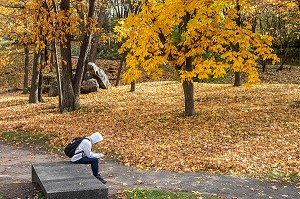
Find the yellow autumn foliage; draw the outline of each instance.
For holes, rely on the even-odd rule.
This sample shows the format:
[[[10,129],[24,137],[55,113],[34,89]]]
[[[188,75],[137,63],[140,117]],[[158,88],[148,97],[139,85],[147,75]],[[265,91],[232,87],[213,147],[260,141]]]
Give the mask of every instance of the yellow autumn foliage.
[[[191,81],[194,77],[203,78],[207,78],[211,75],[218,77],[225,74],[227,68],[231,68],[236,71],[248,73],[248,83],[253,83],[258,81],[258,74],[256,68],[256,62],[258,58],[262,58],[263,60],[270,59],[275,62],[279,59],[273,54],[271,49],[272,37],[265,35],[259,35],[252,33],[250,24],[245,23],[245,27],[241,27],[237,26],[236,21],[238,11],[236,10],[235,1],[229,0],[214,1],[208,0],[168,0],[164,1],[150,0],[143,0],[143,4],[141,12],[136,15],[130,15],[126,20],[122,21],[116,29],[120,37],[127,39],[118,52],[124,52],[129,51],[127,58],[127,71],[122,78],[127,82],[131,82],[140,76],[134,73],[141,74],[140,70],[144,70],[156,77],[161,73],[161,65],[168,64],[180,69],[181,79]],[[193,57],[193,71],[186,71],[185,67],[187,58]],[[240,3],[243,10],[248,8],[247,1],[241,0]],[[236,49],[236,45],[239,45],[239,50]]]

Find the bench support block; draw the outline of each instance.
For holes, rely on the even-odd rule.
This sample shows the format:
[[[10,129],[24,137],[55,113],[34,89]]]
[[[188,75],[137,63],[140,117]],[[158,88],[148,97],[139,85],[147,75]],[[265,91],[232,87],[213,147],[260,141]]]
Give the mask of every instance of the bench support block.
[[[70,162],[64,161],[59,161],[61,162],[56,162],[36,164],[32,165],[32,183],[38,183],[47,199],[80,199],[84,198],[95,199],[108,199],[108,188],[97,179],[88,171],[82,165],[78,164],[74,164]]]

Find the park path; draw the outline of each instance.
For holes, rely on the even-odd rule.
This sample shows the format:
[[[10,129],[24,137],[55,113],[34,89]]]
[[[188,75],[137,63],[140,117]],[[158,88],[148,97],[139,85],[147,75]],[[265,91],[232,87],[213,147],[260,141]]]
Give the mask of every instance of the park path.
[[[292,199],[300,199],[300,189],[295,187],[294,185],[271,182],[260,182],[254,179],[235,177],[237,176],[223,175],[214,175],[203,173],[189,173],[189,172],[181,174],[173,172],[161,171],[157,172],[153,171],[147,171],[121,165],[111,161],[101,161],[100,166],[100,174],[108,181],[107,185],[110,195],[115,195],[119,190],[137,187],[156,188],[173,191],[187,191],[189,192],[196,191],[204,194],[220,196],[220,198],[237,199],[266,199],[270,198],[277,199],[281,199],[285,198]],[[0,142],[0,185],[8,186],[13,183],[31,183],[31,164],[62,160],[61,156],[35,152],[24,148],[20,148]]]

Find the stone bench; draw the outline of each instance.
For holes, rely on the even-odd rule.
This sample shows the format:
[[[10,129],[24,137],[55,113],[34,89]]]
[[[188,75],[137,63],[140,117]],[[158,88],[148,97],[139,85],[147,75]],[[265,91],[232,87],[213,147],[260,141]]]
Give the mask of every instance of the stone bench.
[[[108,198],[108,188],[92,175],[91,172],[86,169],[84,165],[76,164],[66,161],[60,161],[58,162],[44,163],[32,165],[32,183],[38,183],[47,199],[106,199]]]

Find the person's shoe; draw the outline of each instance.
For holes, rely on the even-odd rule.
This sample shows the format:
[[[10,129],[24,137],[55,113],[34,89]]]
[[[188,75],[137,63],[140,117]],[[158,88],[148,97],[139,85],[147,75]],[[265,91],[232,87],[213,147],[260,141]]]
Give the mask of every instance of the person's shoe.
[[[103,179],[99,174],[98,176],[94,176],[104,184],[106,184],[107,181]]]

